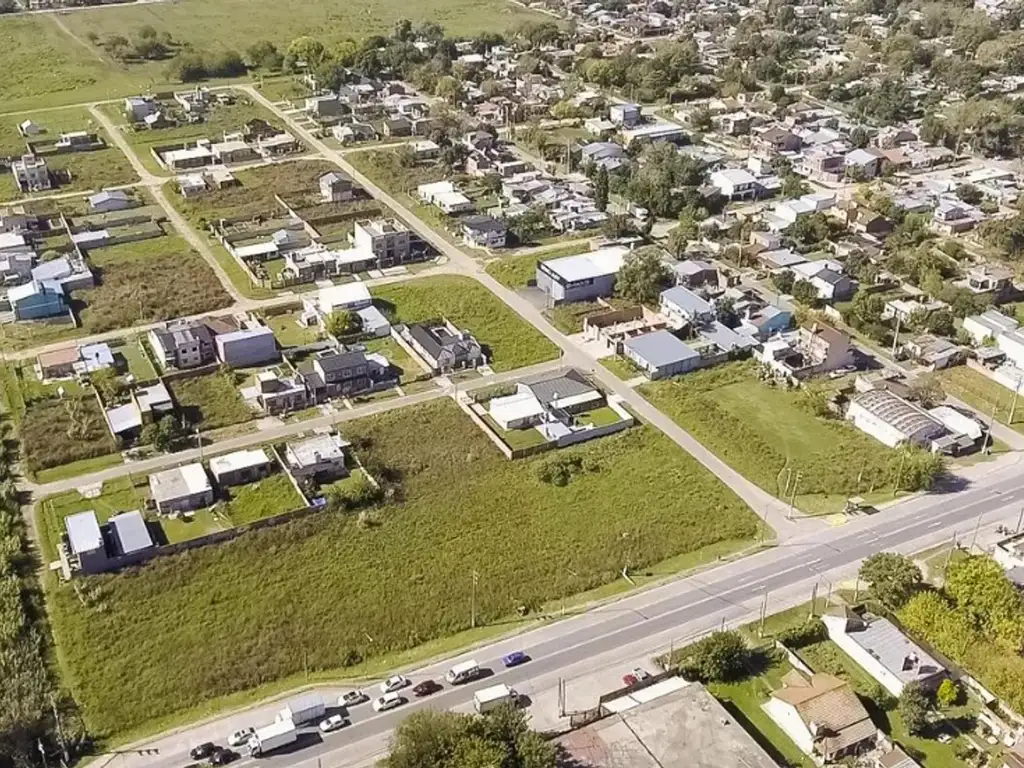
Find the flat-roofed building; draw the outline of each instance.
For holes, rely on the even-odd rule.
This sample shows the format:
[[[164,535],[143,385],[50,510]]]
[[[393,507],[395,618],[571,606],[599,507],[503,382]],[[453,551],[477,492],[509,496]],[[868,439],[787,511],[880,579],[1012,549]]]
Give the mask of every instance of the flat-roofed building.
[[[166,514],[193,510],[213,504],[214,495],[212,486],[205,470],[199,462],[155,473],[149,476],[149,484],[151,496],[159,512]]]

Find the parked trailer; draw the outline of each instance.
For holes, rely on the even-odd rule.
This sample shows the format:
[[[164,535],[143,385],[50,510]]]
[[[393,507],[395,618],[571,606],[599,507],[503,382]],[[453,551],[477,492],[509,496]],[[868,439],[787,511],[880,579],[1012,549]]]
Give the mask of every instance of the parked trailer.
[[[294,699],[287,703],[277,716],[277,720],[289,720],[296,725],[301,725],[324,718],[326,708],[323,699],[317,695],[309,695]]]
[[[259,757],[279,748],[295,743],[297,739],[297,730],[295,724],[289,719],[279,719],[269,725],[256,729],[248,741],[248,749],[251,757]]]
[[[481,669],[475,660],[470,660],[455,665],[446,672],[446,681],[451,684],[459,684],[469,682],[478,678],[481,674]]]
[[[483,714],[506,703],[515,704],[518,699],[518,695],[515,690],[504,684],[498,684],[474,692],[474,706],[477,712]]]

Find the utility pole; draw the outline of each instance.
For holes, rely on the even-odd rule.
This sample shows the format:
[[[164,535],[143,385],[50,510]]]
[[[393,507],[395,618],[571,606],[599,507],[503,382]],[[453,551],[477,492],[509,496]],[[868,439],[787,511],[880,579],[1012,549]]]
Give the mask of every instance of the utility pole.
[[[769,592],[766,590],[764,595],[760,614],[759,637],[763,637],[764,633],[764,626],[765,624]]]
[[[791,520],[793,517],[794,508],[798,485],[802,477],[802,472],[798,471],[795,477],[789,503],[787,518]]]
[[[811,596],[809,613],[808,620],[813,619],[815,614],[815,610],[817,597],[818,585],[817,580],[813,586]]]
[[[896,327],[894,333],[893,342],[891,350],[891,356],[894,360],[896,357],[896,351],[898,342],[899,334],[901,323],[901,317],[897,313],[896,320]]]
[[[1019,392],[1021,385],[1021,379],[1018,377],[1016,386],[1014,391],[1009,417],[1007,421],[1008,426],[1013,423]]]
[[[901,480],[907,452],[906,447],[901,450],[901,459],[896,480],[893,490],[893,497],[895,498],[899,490]]]
[[[956,548],[957,536],[956,530],[953,531],[950,546],[943,568],[943,579],[946,576],[951,560],[953,554]]]
[[[471,628],[476,628],[476,592],[479,576],[477,571],[473,569],[472,574],[471,605]]]
[[[854,604],[856,604],[859,598],[859,574],[855,579],[855,588],[854,592],[853,599]]]
[[[987,430],[983,440],[982,453],[985,453],[988,449],[990,439],[994,423],[997,404],[994,401],[991,411]]]
[[[65,740],[55,696],[50,693],[50,701],[56,726],[58,739],[61,751],[61,761],[62,765],[66,766],[70,759]]]
[[[1015,533],[1020,533],[1022,525],[1024,522],[1024,506],[1022,506],[1020,514],[1018,520],[1016,528]]]
[[[972,553],[975,546],[980,529],[981,524],[985,509],[983,509],[979,512],[974,532],[972,538],[971,545],[968,551],[969,554]]]

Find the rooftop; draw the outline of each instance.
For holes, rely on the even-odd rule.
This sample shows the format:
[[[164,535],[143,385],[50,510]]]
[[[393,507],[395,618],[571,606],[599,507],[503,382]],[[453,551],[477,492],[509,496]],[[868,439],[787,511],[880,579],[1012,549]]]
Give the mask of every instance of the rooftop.
[[[198,463],[194,463],[183,466],[155,473],[149,476],[149,484],[152,497],[157,502],[168,501],[212,490],[210,481],[202,465]]]
[[[315,465],[325,460],[334,460],[344,457],[344,449],[352,444],[335,433],[326,435],[318,435],[304,440],[287,443],[287,456],[289,464],[294,467],[299,467]]]
[[[693,358],[699,357],[699,353],[690,347],[667,330],[661,330],[624,341],[625,346],[652,366],[658,367]]]
[[[103,540],[96,514],[93,510],[87,510],[65,517],[65,525],[69,543],[72,553],[79,554],[93,551],[103,548]]]
[[[875,616],[861,617],[850,612],[843,615],[829,615],[824,618],[830,629],[841,629],[845,620],[845,633],[852,641],[865,650],[885,668],[903,682],[908,683],[925,680],[946,669],[943,665],[912,641],[887,619]]]
[[[572,282],[617,274],[622,266],[629,249],[622,247],[610,247],[583,254],[559,258],[541,262],[546,268],[566,282]]]
[[[264,465],[270,462],[264,449],[247,449],[215,457],[209,461],[210,470],[216,477],[231,472]]]
[[[119,547],[119,554],[131,554],[153,546],[153,542],[145,521],[138,509],[113,516],[108,521],[112,528]]]
[[[701,684],[683,682],[679,677],[670,679],[637,693],[632,699],[646,699],[633,702],[629,708],[562,736],[558,741],[579,768],[660,768],[664,766],[685,766],[689,768],[776,768],[776,764],[748,733]],[[648,700],[643,695],[676,680],[684,683],[682,687]]]

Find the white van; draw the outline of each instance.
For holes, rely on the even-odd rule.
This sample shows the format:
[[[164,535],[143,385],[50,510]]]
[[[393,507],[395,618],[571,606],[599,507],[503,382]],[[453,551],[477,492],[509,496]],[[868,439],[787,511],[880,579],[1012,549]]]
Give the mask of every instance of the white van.
[[[470,660],[455,665],[446,673],[445,678],[448,683],[454,685],[469,682],[478,678],[481,673],[481,669],[475,660]]]

